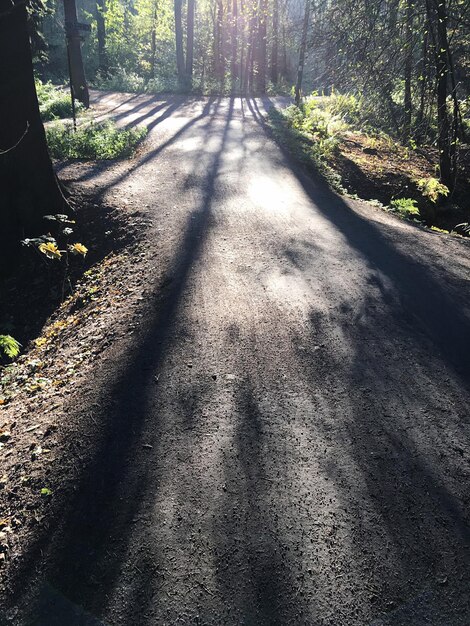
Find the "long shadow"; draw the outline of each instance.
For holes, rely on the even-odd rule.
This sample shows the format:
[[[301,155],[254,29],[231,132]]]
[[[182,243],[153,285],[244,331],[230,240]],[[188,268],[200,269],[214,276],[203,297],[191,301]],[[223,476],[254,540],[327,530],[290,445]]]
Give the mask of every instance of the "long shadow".
[[[385,234],[387,226],[382,229],[353,210],[320,179],[316,181],[303,170],[284,147],[280,146],[285,159],[317,210],[341,232],[350,246],[361,254],[371,269],[376,269],[390,279],[401,301],[401,305],[413,321],[412,330],[418,333],[424,332],[445,360],[459,375],[464,385],[470,389],[470,321],[460,305],[468,301],[468,285],[464,279],[453,285],[453,289],[447,289],[444,280],[437,279],[432,268],[413,258],[413,240],[409,245],[407,254],[401,252]],[[267,127],[262,116],[255,114],[254,118],[265,131]],[[460,303],[455,299],[458,293],[462,294]],[[256,102],[249,109],[257,111]],[[468,242],[461,242],[464,247]]]
[[[57,597],[67,597],[68,624],[94,623],[78,605],[85,605],[88,614],[101,615],[122,571],[129,542],[146,493],[156,494],[158,490],[158,461],[160,452],[161,416],[152,412],[151,401],[160,394],[156,374],[163,366],[175,328],[175,321],[180,304],[184,297],[188,277],[198,259],[210,225],[212,200],[233,110],[232,101],[225,117],[219,148],[213,157],[205,178],[201,203],[188,217],[185,231],[163,283],[155,288],[156,298],[149,304],[146,324],[123,363],[113,370],[114,383],[88,411],[94,423],[100,424],[94,445],[81,460],[79,468],[69,465],[77,494],[67,503],[66,497],[57,506],[46,534],[42,536],[31,550],[17,578],[16,600],[24,587],[27,575],[32,573],[46,552],[50,555],[51,565],[47,572],[48,585],[39,590],[39,598],[33,605],[28,623],[47,626],[64,625],[64,614],[57,609]],[[151,559],[146,555],[136,572],[131,593],[124,608],[131,624],[134,611],[143,615],[145,602],[150,601],[149,591],[159,562],[158,546],[151,545]],[[218,107],[217,103],[210,119],[215,121]]]
[[[349,348],[349,359],[334,354],[328,329],[328,314],[312,308],[310,350],[305,350],[305,336],[298,337],[298,359],[303,365],[306,386],[319,387],[318,394],[332,413],[310,425],[313,437],[320,432],[333,443],[321,463],[347,513],[356,564],[367,560],[368,575],[376,586],[371,601],[376,615],[396,611],[390,623],[398,623],[409,607],[410,596],[427,592],[429,608],[411,624],[440,623],[465,624],[470,610],[470,587],[467,580],[470,563],[470,525],[466,508],[468,504],[468,472],[463,458],[470,446],[469,417],[462,412],[470,392],[470,322],[468,315],[469,294],[467,281],[425,263],[416,255],[416,233],[394,233],[391,225],[380,226],[358,214],[320,180],[314,180],[298,166],[281,146],[285,159],[318,213],[344,237],[346,246],[365,261],[369,285],[364,286],[364,302],[360,312],[345,303],[333,315],[336,332]],[[306,272],[308,267],[315,267],[316,250],[302,257],[295,246],[283,252],[297,270]],[[338,390],[334,402],[326,390]],[[377,298],[370,298],[371,287],[377,288]],[[321,285],[324,276],[312,277]],[[468,249],[468,242],[461,242],[462,249]],[[391,236],[401,237],[396,245]]]
[[[235,394],[233,452],[226,456],[224,471],[226,494],[214,525],[213,532],[218,545],[216,567],[219,594],[230,608],[231,619],[227,619],[227,623],[239,623],[261,626],[282,626],[288,623],[310,623],[315,610],[315,599],[299,593],[300,582],[293,572],[302,570],[292,553],[292,539],[280,528],[283,508],[282,477],[277,485],[273,485],[273,477],[286,473],[283,464],[286,460],[279,452],[280,441],[273,443],[264,431],[272,429],[273,418],[266,415],[258,404],[255,382],[240,372],[240,380]],[[234,612],[239,618],[234,622]]]
[[[125,180],[141,166],[151,161],[164,150],[176,141],[193,126],[209,114],[214,103],[220,104],[220,99],[213,98],[209,98],[200,114],[188,122],[167,140],[154,149],[146,153],[144,157],[138,158],[132,166],[116,176],[108,183],[100,187],[99,197],[101,197],[111,188]],[[99,163],[96,167],[82,176],[77,178],[77,181],[89,180],[98,175],[102,172],[102,168]],[[153,128],[157,123],[161,122],[164,118],[169,117],[171,113],[166,114],[166,112],[153,123],[149,124],[149,129]],[[172,114],[178,107],[182,106],[183,102],[170,105]]]

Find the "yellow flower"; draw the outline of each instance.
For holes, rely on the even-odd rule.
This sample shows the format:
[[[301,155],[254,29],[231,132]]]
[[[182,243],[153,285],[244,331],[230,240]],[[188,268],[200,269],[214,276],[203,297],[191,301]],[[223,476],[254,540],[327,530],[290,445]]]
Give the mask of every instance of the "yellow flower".
[[[58,249],[56,245],[50,242],[46,243],[41,243],[38,247],[39,250],[49,258],[52,259],[60,259],[61,257],[61,253]]]
[[[83,244],[79,243],[75,243],[71,245],[70,244],[69,249],[71,253],[77,255],[81,255],[85,257],[88,251],[88,250]]]

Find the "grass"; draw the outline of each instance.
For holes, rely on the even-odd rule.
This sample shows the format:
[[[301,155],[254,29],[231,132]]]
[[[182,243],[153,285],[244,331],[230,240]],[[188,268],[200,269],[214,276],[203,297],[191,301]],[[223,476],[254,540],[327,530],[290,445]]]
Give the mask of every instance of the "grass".
[[[53,85],[50,81],[45,83],[37,78],[35,81],[41,117],[44,122],[72,117],[72,106],[70,93],[66,87]],[[76,112],[80,112],[84,107],[80,102],[76,101]]]
[[[93,122],[79,126],[75,132],[71,124],[56,124],[46,129],[47,140],[51,156],[58,159],[102,160],[132,157],[138,144],[147,134],[147,128],[118,129],[114,123],[108,121],[100,123]]]

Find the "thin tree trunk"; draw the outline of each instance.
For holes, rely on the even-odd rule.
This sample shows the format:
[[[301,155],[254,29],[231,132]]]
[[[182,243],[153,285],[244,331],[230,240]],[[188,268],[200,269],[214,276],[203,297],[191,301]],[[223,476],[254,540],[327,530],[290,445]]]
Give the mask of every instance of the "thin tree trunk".
[[[232,0],[232,17],[231,40],[231,71],[232,85],[238,77],[237,51],[238,39],[238,9],[237,0]]]
[[[84,69],[81,51],[81,38],[78,26],[77,14],[75,0],[63,0],[64,4],[65,24],[67,40],[67,50],[69,61],[70,75],[73,92],[76,99],[83,103],[87,109],[89,106],[89,94]]]
[[[0,0],[0,58],[4,60],[0,65],[0,229],[2,236],[0,255],[3,259],[2,265],[4,269],[11,260],[10,254],[14,251],[22,237],[43,234],[43,215],[54,213],[68,213],[69,209],[56,179],[48,152],[35,89],[31,51],[28,33],[26,5],[22,1]]]
[[[195,6],[195,0],[188,0],[187,11],[187,38],[186,61],[186,75],[192,83],[193,67],[194,45],[194,28]]]
[[[174,0],[175,29],[176,58],[178,79],[180,86],[183,86],[185,82],[185,67],[183,43],[182,14],[182,0]]]
[[[405,36],[406,54],[405,58],[404,107],[404,120],[403,137],[405,141],[409,140],[411,135],[412,113],[412,95],[411,91],[412,73],[413,51],[413,9],[414,5],[413,0],[407,0],[406,11]]]
[[[225,52],[224,48],[223,25],[223,4],[222,0],[217,0],[217,11],[216,15],[217,25],[217,49],[216,72],[217,76],[221,82],[224,78],[225,70]]]
[[[105,11],[105,0],[96,0],[96,14],[97,32],[98,54],[98,59],[99,69],[102,73],[106,73],[108,68],[107,66],[106,43]]]
[[[259,8],[258,23],[258,67],[257,84],[259,93],[264,94],[266,91],[266,80],[267,58],[267,27],[266,23],[267,17],[267,0],[260,0]]]
[[[273,0],[273,15],[272,30],[273,28],[272,37],[271,60],[271,79],[273,84],[276,85],[278,81],[278,50],[279,28],[279,0]]]
[[[156,54],[156,35],[158,19],[158,0],[155,0],[152,24],[151,39],[151,78],[155,78]]]
[[[434,31],[435,37],[436,70],[437,90],[438,140],[440,175],[441,181],[452,191],[454,186],[453,157],[454,147],[451,140],[451,129],[447,106],[449,67],[449,59],[447,29],[447,9],[446,0],[428,0],[427,4],[431,25]]]
[[[303,22],[302,35],[299,55],[299,59],[295,92],[295,102],[298,107],[301,100],[301,93],[306,47],[307,41],[308,27],[310,12],[310,0],[305,0],[305,9]]]

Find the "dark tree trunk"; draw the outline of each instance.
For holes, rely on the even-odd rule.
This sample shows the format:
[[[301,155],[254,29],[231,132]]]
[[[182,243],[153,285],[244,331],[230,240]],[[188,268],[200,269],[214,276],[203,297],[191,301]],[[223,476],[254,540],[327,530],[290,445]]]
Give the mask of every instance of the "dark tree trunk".
[[[25,4],[18,0],[14,4],[9,0],[0,0],[0,60],[0,112],[0,230],[2,237],[1,257],[6,260],[18,245],[21,238],[43,233],[43,215],[68,212],[68,208],[54,173],[48,152],[35,89],[30,45],[27,28],[27,12]]]
[[[222,0],[217,0],[217,11],[216,15],[217,25],[216,29],[217,37],[217,43],[216,74],[220,81],[224,80],[225,68],[225,58],[223,24],[223,15],[224,13]]]
[[[267,19],[267,0],[260,0],[258,22],[258,67],[257,84],[259,93],[264,94],[266,91],[266,77],[267,55],[267,27],[266,23]]]
[[[97,32],[98,54],[99,69],[104,75],[107,71],[106,40],[105,15],[105,0],[96,0],[96,12]]]
[[[273,18],[272,27],[273,31],[272,36],[271,61],[271,80],[273,84],[277,84],[278,80],[278,49],[279,27],[279,0],[273,0]]]
[[[182,0],[174,0],[175,26],[175,34],[176,52],[177,68],[178,78],[180,86],[185,84],[185,66],[183,44],[182,14]]]
[[[237,0],[232,0],[232,17],[231,40],[231,72],[232,84],[238,77],[237,51],[238,37],[238,9]]]
[[[87,109],[89,106],[89,96],[88,87],[86,81],[81,51],[81,38],[77,23],[77,16],[75,0],[64,0],[64,8],[65,22],[67,41],[67,50],[69,61],[69,66],[70,76],[74,97],[81,102]]]
[[[158,0],[155,0],[153,18],[152,28],[151,35],[151,69],[150,74],[151,78],[155,78],[156,54],[156,34],[158,15]]]
[[[411,91],[413,52],[413,16],[414,0],[407,0],[406,10],[405,33],[405,44],[406,48],[405,57],[404,80],[404,114],[403,137],[405,141],[409,140],[411,135],[412,113],[412,96]]]
[[[301,98],[301,93],[306,47],[307,41],[308,27],[310,12],[310,0],[305,0],[305,9],[303,23],[302,34],[299,55],[299,59],[295,92],[295,102],[297,106],[300,104]]]
[[[423,129],[425,106],[425,99],[428,82],[428,65],[427,61],[428,51],[428,32],[425,30],[423,37],[421,57],[419,65],[419,73],[421,77],[420,86],[420,98],[418,110],[415,123],[415,136],[418,140],[424,136],[424,127]]]
[[[189,80],[192,81],[193,67],[194,45],[194,28],[195,6],[195,0],[188,0],[187,11],[187,38],[186,61],[186,74]]]
[[[440,175],[441,182],[452,191],[454,186],[454,176],[453,165],[455,148],[452,141],[451,127],[447,107],[447,102],[449,78],[449,46],[447,32],[447,0],[428,0],[427,5],[430,24],[435,39],[434,43],[436,60],[437,102],[438,128],[438,140]]]

